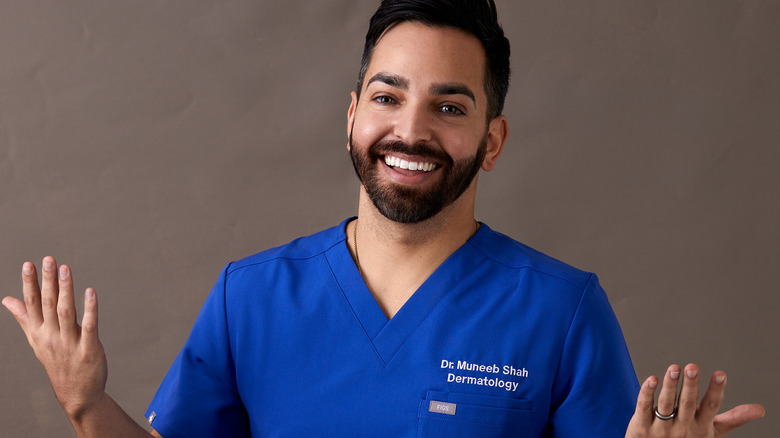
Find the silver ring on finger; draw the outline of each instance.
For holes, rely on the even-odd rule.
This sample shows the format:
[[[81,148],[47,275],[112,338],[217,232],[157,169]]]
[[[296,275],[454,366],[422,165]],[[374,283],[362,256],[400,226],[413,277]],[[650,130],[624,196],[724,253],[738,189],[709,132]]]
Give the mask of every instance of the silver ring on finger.
[[[661,420],[666,421],[672,420],[676,417],[677,411],[676,407],[671,414],[667,415],[663,415],[659,413],[658,409],[657,405],[654,410],[655,417]]]

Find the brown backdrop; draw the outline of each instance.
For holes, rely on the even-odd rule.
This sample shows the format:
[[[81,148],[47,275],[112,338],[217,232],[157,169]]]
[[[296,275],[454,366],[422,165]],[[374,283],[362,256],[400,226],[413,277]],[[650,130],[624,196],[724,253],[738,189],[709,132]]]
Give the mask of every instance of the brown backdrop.
[[[100,293],[102,338],[110,361],[109,391],[138,420],[185,338],[199,308],[224,263],[332,225],[356,212],[357,184],[345,151],[346,114],[368,19],[378,3],[354,0],[199,1],[0,0],[0,282],[3,294],[20,294],[19,273],[22,262],[51,254],[72,265],[79,290],[93,285]],[[736,437],[774,437],[778,428],[778,297],[780,198],[780,61],[780,3],[772,1],[514,1],[498,1],[502,21],[513,46],[513,80],[506,108],[512,133],[496,171],[481,175],[477,217],[497,229],[576,266],[598,273],[620,320],[640,377],[663,371],[669,362],[699,362],[707,374],[720,367],[730,373],[726,405],[747,401],[765,403],[770,416],[732,435]],[[12,317],[4,311],[0,319],[0,424],[7,437],[72,436],[45,377]]]

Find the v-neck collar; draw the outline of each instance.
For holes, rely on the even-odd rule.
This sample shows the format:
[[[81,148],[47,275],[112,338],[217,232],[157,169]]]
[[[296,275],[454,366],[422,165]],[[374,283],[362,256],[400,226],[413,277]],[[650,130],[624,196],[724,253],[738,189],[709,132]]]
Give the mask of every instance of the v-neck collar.
[[[339,226],[341,242],[330,249],[326,254],[327,260],[340,287],[355,316],[383,363],[387,364],[409,337],[443,299],[464,279],[474,271],[475,261],[485,258],[471,245],[475,241],[481,239],[483,234],[487,232],[488,227],[482,224],[474,235],[443,262],[415,292],[389,321],[371,293],[356,266],[347,246],[346,225],[352,219],[348,219]]]

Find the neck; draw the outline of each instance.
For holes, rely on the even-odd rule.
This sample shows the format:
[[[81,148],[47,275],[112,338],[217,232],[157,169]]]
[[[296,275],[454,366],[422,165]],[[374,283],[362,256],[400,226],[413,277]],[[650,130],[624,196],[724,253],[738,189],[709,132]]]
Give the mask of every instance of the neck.
[[[455,202],[430,219],[416,224],[404,224],[391,221],[379,212],[361,187],[358,219],[349,224],[347,231],[349,248],[367,285],[387,316],[392,317],[395,313],[419,286],[453,253],[473,235],[478,227],[473,214],[474,186]]]
[[[469,190],[456,201],[431,218],[418,223],[408,224],[395,222],[382,215],[372,203],[363,189],[361,189],[358,214],[357,233],[360,233],[361,245],[360,251],[366,253],[381,252],[387,257],[402,259],[412,254],[444,254],[445,259],[470,238],[476,231],[477,224],[474,218],[473,190]]]

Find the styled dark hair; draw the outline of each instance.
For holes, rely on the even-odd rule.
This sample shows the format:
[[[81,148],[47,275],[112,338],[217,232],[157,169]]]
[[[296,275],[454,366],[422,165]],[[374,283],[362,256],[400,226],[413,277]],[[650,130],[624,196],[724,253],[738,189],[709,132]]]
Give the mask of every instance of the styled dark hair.
[[[419,22],[431,27],[453,27],[476,37],[481,43],[486,53],[486,67],[484,85],[488,103],[487,116],[489,121],[502,113],[506,95],[509,87],[510,69],[510,46],[498,21],[496,7],[493,0],[382,0],[381,4],[371,19],[364,46],[356,93],[360,96],[365,75],[376,45],[383,33],[393,25],[403,22]]]

